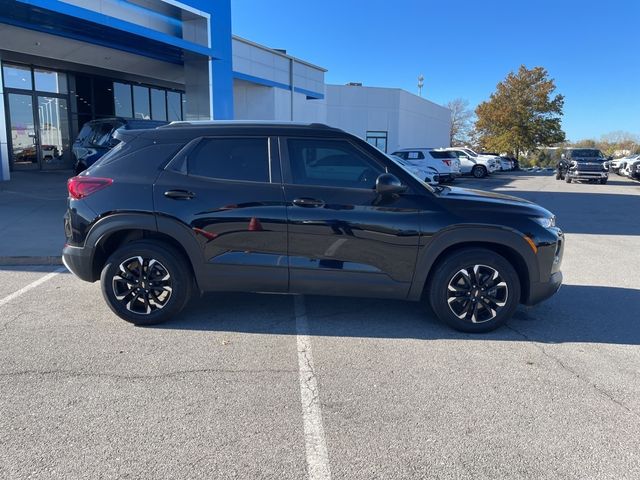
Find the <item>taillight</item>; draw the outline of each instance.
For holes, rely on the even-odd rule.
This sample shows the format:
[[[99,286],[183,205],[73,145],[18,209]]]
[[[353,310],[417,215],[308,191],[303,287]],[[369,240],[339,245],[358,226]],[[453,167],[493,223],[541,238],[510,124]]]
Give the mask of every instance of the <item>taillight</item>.
[[[442,161],[445,165],[450,166],[451,166],[451,160],[445,160],[443,159]]]
[[[86,176],[76,176],[69,179],[67,183],[69,195],[75,199],[81,199],[90,195],[109,186],[113,183],[113,180],[109,178],[105,178]]]

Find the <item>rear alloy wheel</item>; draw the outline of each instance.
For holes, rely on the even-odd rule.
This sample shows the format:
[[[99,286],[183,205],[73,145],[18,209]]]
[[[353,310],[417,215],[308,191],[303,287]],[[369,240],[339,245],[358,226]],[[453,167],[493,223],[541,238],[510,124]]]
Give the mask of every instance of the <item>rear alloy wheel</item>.
[[[101,276],[101,284],[104,297],[112,311],[125,320],[138,325],[149,325],[163,322],[170,319],[181,311],[190,297],[192,282],[190,272],[181,255],[173,249],[162,244],[150,241],[137,241],[125,245],[111,255],[103,269]]]
[[[483,178],[488,175],[487,174],[487,169],[483,166],[477,165],[473,167],[472,171],[472,175],[476,178]]]
[[[486,332],[497,328],[512,316],[519,302],[520,294],[520,284],[518,276],[512,265],[503,257],[493,251],[482,249],[474,249],[455,253],[438,265],[436,272],[429,286],[429,295],[432,308],[439,318],[457,330],[468,332]]]

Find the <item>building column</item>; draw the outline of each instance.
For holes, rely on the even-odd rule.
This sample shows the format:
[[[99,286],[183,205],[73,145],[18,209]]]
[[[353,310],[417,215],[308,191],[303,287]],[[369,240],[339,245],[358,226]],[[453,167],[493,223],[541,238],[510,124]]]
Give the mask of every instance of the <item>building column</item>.
[[[201,55],[189,53],[185,55],[184,65],[185,85],[185,104],[183,110],[184,120],[210,120],[214,118],[213,112],[212,83],[211,67],[210,65],[211,61],[208,57]]]
[[[5,107],[3,80],[2,72],[0,70],[0,181],[6,180],[10,180],[9,163],[9,156],[7,134],[6,116]]]

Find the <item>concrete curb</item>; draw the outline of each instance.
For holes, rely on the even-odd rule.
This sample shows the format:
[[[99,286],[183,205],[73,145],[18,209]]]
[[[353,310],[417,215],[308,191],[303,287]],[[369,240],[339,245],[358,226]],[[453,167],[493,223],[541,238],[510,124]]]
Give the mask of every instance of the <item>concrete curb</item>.
[[[60,256],[0,256],[0,266],[12,266],[35,265],[62,265],[62,260]]]

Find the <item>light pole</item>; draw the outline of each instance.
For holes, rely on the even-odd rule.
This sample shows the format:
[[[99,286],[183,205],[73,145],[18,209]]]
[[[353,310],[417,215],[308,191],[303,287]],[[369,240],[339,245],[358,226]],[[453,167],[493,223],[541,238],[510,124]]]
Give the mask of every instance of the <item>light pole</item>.
[[[419,96],[422,96],[422,90],[424,83],[424,76],[421,74],[420,74],[417,79],[418,79],[418,83],[417,84],[419,92]]]

